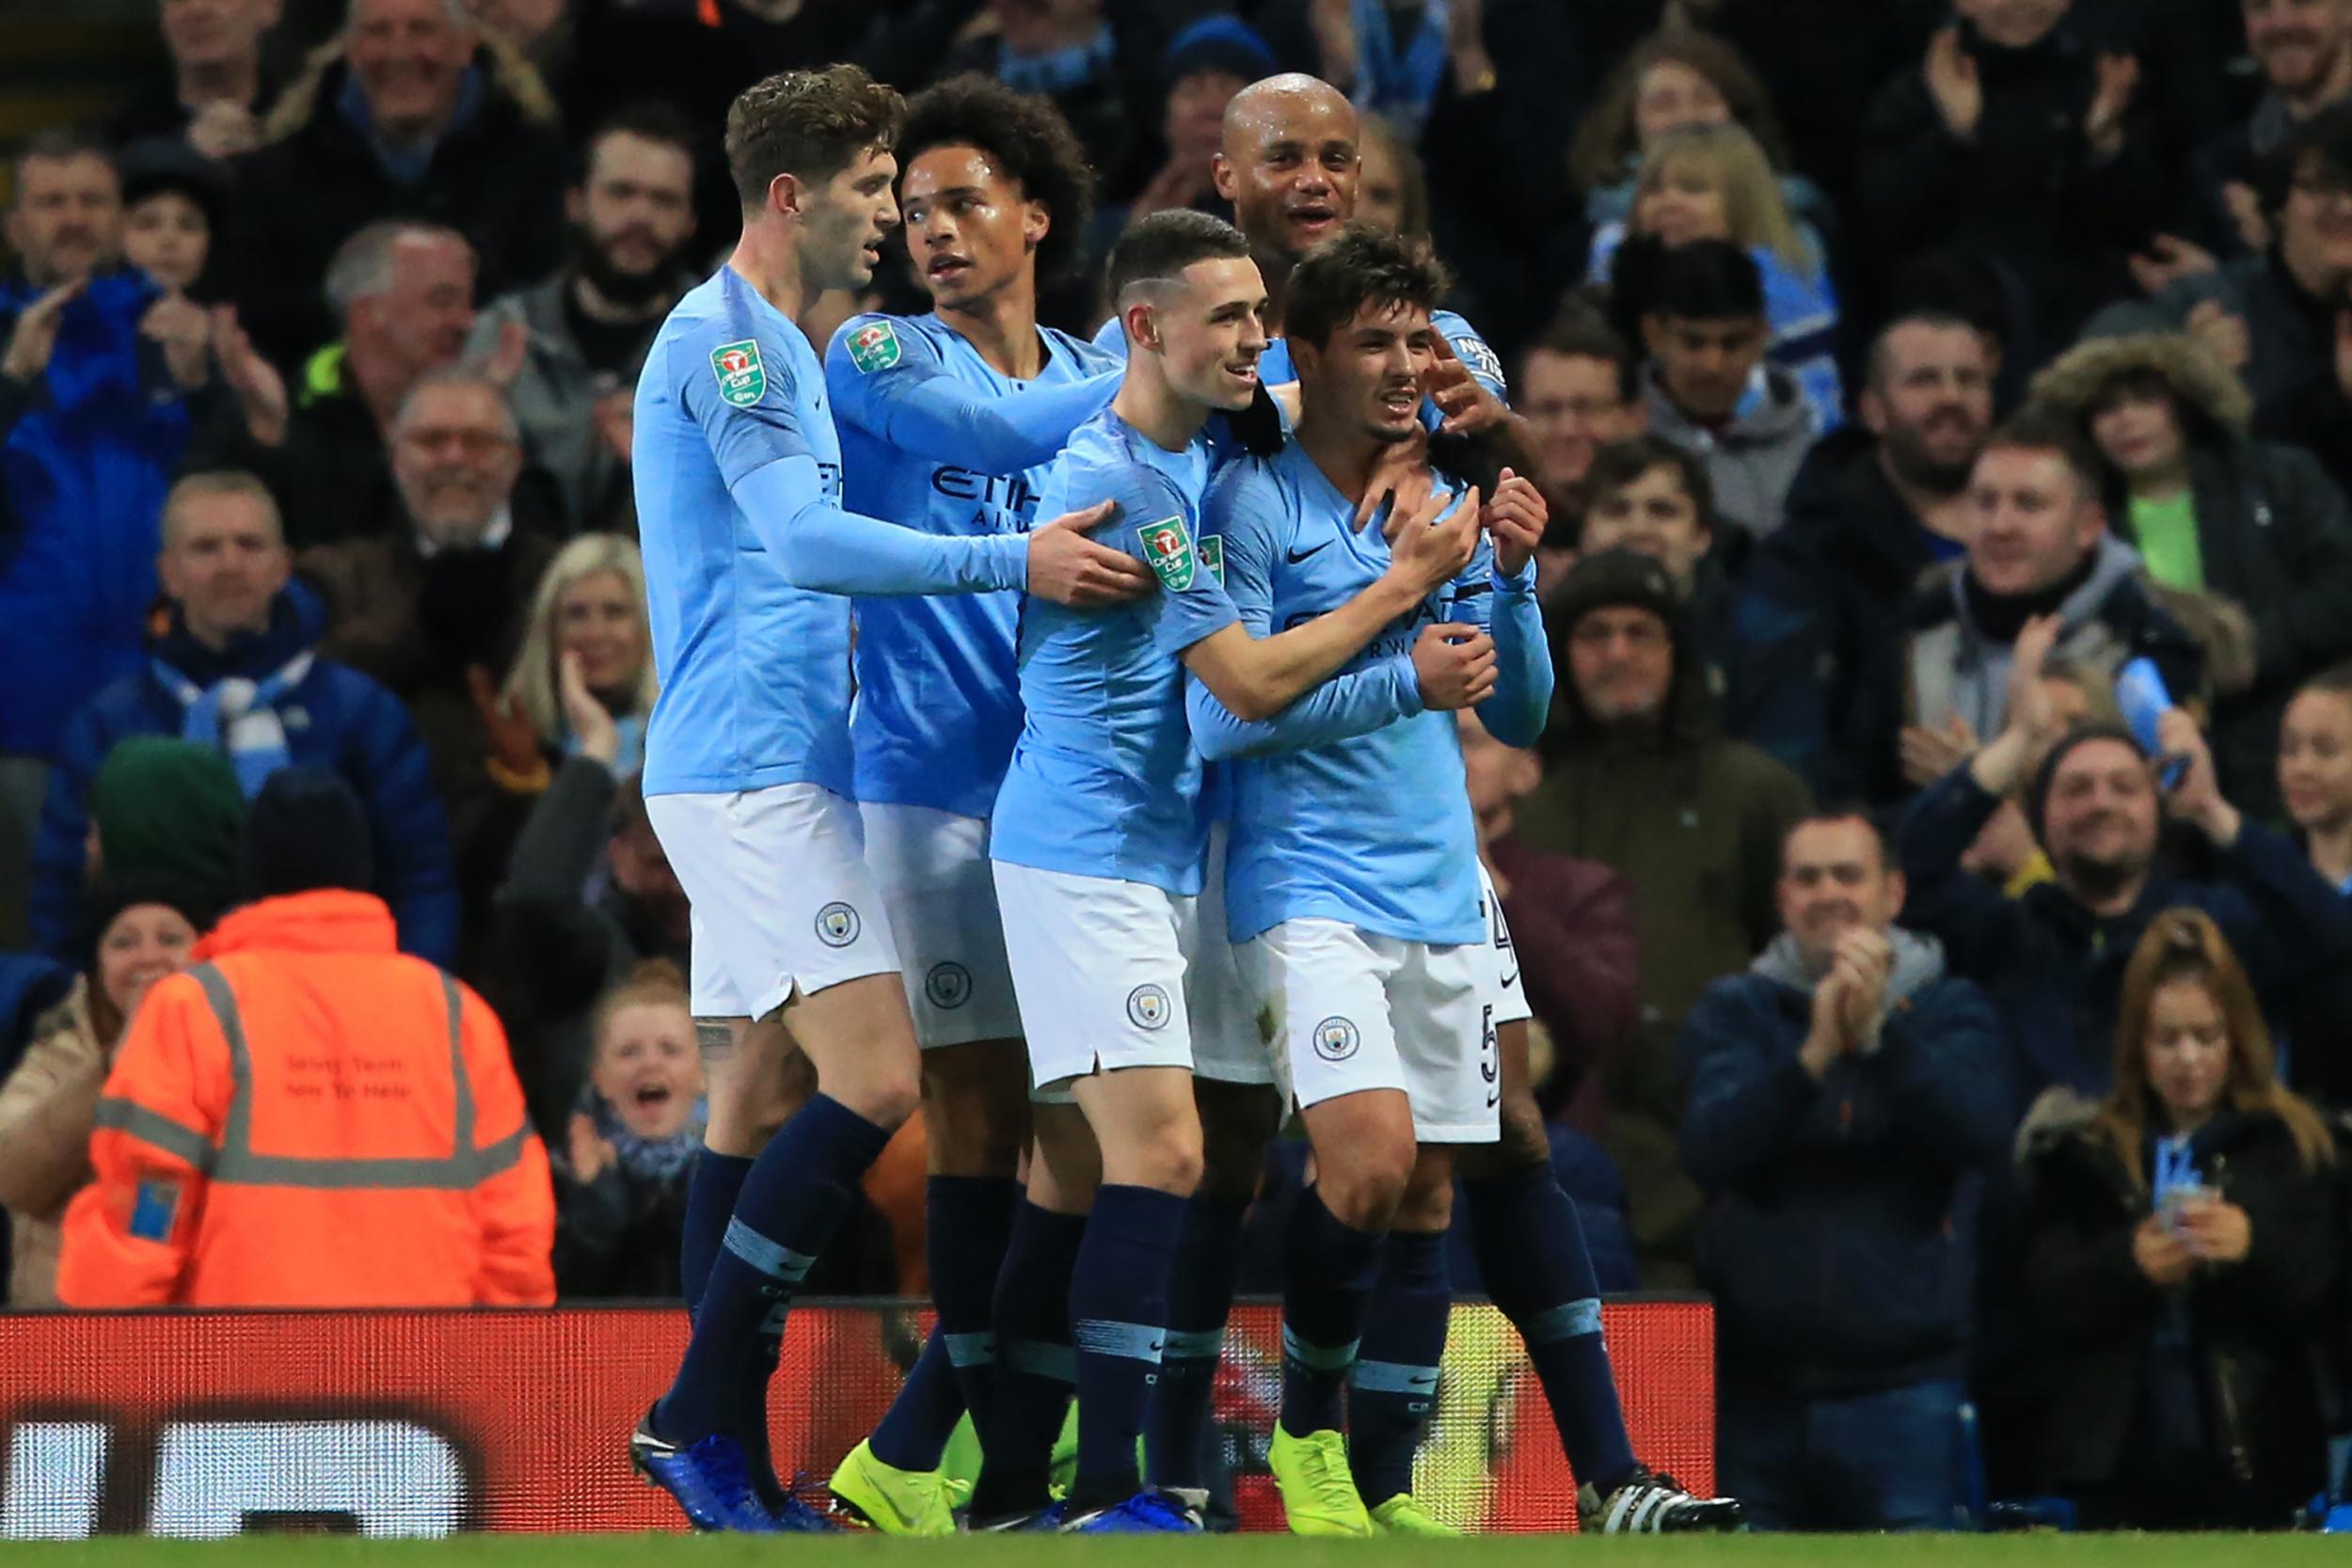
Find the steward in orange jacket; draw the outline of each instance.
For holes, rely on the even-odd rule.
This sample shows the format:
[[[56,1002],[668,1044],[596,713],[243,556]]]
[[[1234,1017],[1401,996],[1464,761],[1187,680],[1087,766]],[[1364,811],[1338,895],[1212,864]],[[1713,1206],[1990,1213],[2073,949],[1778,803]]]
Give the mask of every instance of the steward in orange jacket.
[[[530,1129],[500,1022],[479,996],[429,963],[400,954],[390,910],[375,896],[337,887],[268,897],[232,912],[193,951],[194,967],[151,988],[106,1078],[90,1148],[95,1180],[68,1209],[58,1278],[59,1299],[73,1307],[337,1307],[528,1305],[552,1302],[553,1201],[547,1154]],[[281,773],[254,800],[255,828],[262,828]]]

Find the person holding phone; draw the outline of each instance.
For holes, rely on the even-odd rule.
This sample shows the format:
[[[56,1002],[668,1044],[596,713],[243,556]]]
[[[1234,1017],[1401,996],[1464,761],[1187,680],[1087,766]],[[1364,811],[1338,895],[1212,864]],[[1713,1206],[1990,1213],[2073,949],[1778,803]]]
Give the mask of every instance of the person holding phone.
[[[2113,1057],[2114,1090],[2083,1119],[2030,1135],[2020,1157],[2029,1196],[2027,1302],[2057,1354],[2057,1397],[2044,1428],[2044,1483],[2076,1501],[2084,1526],[2150,1528],[2284,1528],[2323,1482],[2325,1442],[2307,1346],[2321,1326],[2338,1268],[2332,1217],[2338,1150],[2330,1124],[2276,1079],[2270,1040],[2245,970],[2211,916],[2186,908],[2166,910],[2148,925],[2126,967]]]

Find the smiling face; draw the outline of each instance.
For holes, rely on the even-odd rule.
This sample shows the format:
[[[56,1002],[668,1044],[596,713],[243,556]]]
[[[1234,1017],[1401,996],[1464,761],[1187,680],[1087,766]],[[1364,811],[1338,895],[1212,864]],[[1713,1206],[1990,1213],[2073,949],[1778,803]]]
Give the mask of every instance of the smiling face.
[[[455,108],[464,74],[478,43],[477,34],[454,21],[444,0],[356,0],[346,36],[346,55],[351,74],[358,86],[379,133],[397,145],[409,142],[445,127]]]
[[[2117,739],[2086,740],[2068,749],[2054,773],[2043,809],[2043,841],[2063,883],[2102,897],[2145,875],[2156,847],[2159,810],[2152,769],[2133,748]]]
[[[1969,571],[1983,589],[1997,595],[2011,596],[2046,591],[2075,571],[2097,546],[2105,527],[2103,511],[2061,453],[2051,451],[1998,446],[1987,449],[1977,461],[1968,491],[1974,530],[1968,547]]]
[[[2244,0],[2243,8],[2249,49],[2274,90],[2292,100],[2306,100],[2321,93],[2339,70],[2352,37],[2352,0]]]
[[[647,653],[647,639],[643,603],[622,573],[599,570],[579,578],[563,590],[556,602],[555,647],[558,654],[575,654],[580,659],[582,677],[591,691],[609,700],[633,698]]]
[[[596,1093],[612,1105],[622,1125],[634,1134],[650,1140],[671,1137],[685,1126],[705,1088],[692,1020],[684,1003],[650,1002],[615,1007],[601,1028],[592,1083]]]
[[[1234,223],[1262,252],[1296,261],[1356,212],[1360,171],[1355,110],[1343,96],[1322,83],[1269,89],[1263,83],[1236,97],[1226,115],[1223,144],[1213,169],[1217,192],[1234,206]]]
[[[946,146],[926,150],[910,163],[902,185],[907,253],[916,274],[940,310],[968,309],[1007,290],[1034,283],[1033,257],[1051,226],[1044,203],[1026,198],[1019,182],[1005,173],[990,154],[970,146]]]
[[[1191,263],[1174,282],[1155,286],[1127,312],[1131,325],[1138,313],[1147,316],[1148,346],[1162,356],[1164,375],[1180,395],[1211,407],[1236,411],[1248,407],[1258,390],[1258,362],[1268,341],[1264,322],[1266,292],[1256,263],[1245,258],[1217,258]]]
[[[898,166],[893,153],[871,148],[851,160],[850,165],[821,183],[802,183],[800,259],[805,285],[813,292],[862,289],[870,282],[880,261],[887,235],[900,221],[894,187]]]
[[[1893,923],[1905,896],[1904,878],[1886,863],[1880,836],[1858,816],[1802,823],[1788,835],[1776,896],[1783,925],[1794,937],[1810,972],[1825,973],[1838,941],[1851,929],[1884,932]]]
[[[2283,803],[2293,823],[2307,833],[2338,832],[2352,821],[2352,697],[2337,691],[2313,689],[2299,692],[2287,707],[2281,721],[2278,762],[2278,780]]]
[[[1661,463],[1617,487],[1600,490],[1591,500],[1583,521],[1581,546],[1588,554],[1621,546],[1650,556],[1664,564],[1679,587],[1687,591],[1696,568],[1709,545],[1708,532],[1677,466]]]
[[[1421,429],[1422,379],[1436,359],[1436,335],[1426,308],[1399,302],[1368,301],[1320,346],[1292,341],[1292,351],[1300,374],[1304,416],[1342,428],[1356,427],[1375,441],[1388,445],[1408,439]]]
[[[135,904],[120,911],[103,931],[98,947],[97,980],[100,990],[127,1024],[143,997],[155,981],[186,967],[188,954],[199,934],[180,911],[162,904]]]

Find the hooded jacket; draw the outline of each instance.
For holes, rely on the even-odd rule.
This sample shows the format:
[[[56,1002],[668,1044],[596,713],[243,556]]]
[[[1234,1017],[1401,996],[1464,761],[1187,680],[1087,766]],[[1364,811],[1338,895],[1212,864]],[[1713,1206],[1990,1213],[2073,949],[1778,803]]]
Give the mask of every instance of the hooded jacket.
[[[2241,1263],[2201,1268],[2178,1291],[2158,1290],[2132,1260],[2131,1233],[2152,1211],[2148,1185],[2132,1180],[2112,1142],[2083,1126],[2056,1127],[2020,1141],[2029,1197],[2027,1302],[2058,1354],[2058,1396],[2043,1429],[2046,1481],[2067,1494],[2149,1482],[2132,1462],[2152,1444],[2143,1406],[2153,1345],[2170,1309],[2182,1308],[2190,1328],[2189,1356],[2205,1413],[2212,1480],[2225,1484],[2258,1520],[2274,1513],[2281,1524],[2323,1481],[2324,1441],[2310,1348],[2323,1325],[2343,1254],[2335,1169],[2307,1170],[2287,1127],[2273,1114],[2223,1110],[2191,1137],[2191,1153],[2202,1180],[2249,1214],[2250,1251]],[[2229,1516],[2208,1521],[2217,1526],[2255,1522]]]
[[[2217,702],[2215,716],[2217,760],[2226,796],[2265,817],[2278,815],[2275,761],[2278,723],[2284,705],[2304,680],[2352,654],[2352,514],[2341,490],[2310,451],[2249,436],[2255,410],[2246,385],[2182,335],[2151,333],[2086,341],[2046,369],[2032,384],[2036,399],[2074,413],[2088,430],[2091,406],[2118,377],[2153,373],[2170,388],[2186,444],[2205,593],[2251,616],[2251,689]],[[2111,468],[2106,501],[2110,529],[2132,543],[2128,483]],[[2194,611],[2201,595],[2160,588],[2159,602]]]
[[[1775,365],[1760,365],[1732,419],[1718,428],[1697,422],[1677,406],[1658,379],[1654,366],[1644,369],[1643,383],[1650,433],[1702,459],[1715,498],[1719,526],[1737,526],[1760,538],[1781,527],[1788,490],[1819,430],[1820,418],[1793,375]]]
[[[1744,973],[1710,985],[1685,1021],[1679,1047],[1692,1091],[1680,1131],[1681,1155],[1709,1198],[1700,1235],[1699,1282],[1716,1297],[1719,1352],[1725,1379],[1802,1397],[1842,1397],[1961,1375],[1967,1343],[1973,1253],[1952,1213],[1963,1179],[1997,1162],[2006,1148],[2010,1117],[1998,1022],[1988,998],[1973,984],[1947,976],[1940,943],[1896,927],[1885,1023],[1874,1048],[1840,1056],[1818,1081],[1800,1060],[1817,981],[1785,933]]]
[[[15,1308],[56,1306],[56,1276],[63,1216],[68,1202],[91,1177],[87,1149],[101,1087],[107,1070],[107,1051],[91,1019],[89,978],[78,975],[68,997],[37,1023],[31,1047],[0,1086],[0,1206],[7,1208],[12,1255],[6,1299]]]
[[[1905,657],[1907,689],[1904,722],[1942,730],[1955,715],[1966,721],[1980,739],[1989,740],[2003,728],[2015,635],[1997,636],[1983,626],[1965,561],[1954,561],[1931,575],[1914,603]],[[2102,536],[2090,560],[2088,574],[2054,607],[2062,626],[2056,651],[2080,671],[2110,677],[2132,658],[2153,658],[2177,703],[2203,694],[2203,652],[2184,627],[2156,604],[2145,583],[2137,553],[2110,534]]]
[[[331,771],[351,784],[368,813],[378,890],[395,911],[405,950],[436,961],[449,961],[456,949],[458,913],[447,816],[433,785],[428,754],[408,714],[390,692],[353,669],[313,657],[275,703],[289,763]],[[317,645],[325,621],[317,599],[298,582],[281,593],[265,631],[235,638],[217,655],[190,637],[177,617],[151,641],[149,665],[101,691],[70,720],[50,783],[36,847],[31,918],[37,942],[57,952],[72,932],[84,869],[90,785],[107,753],[122,739],[140,735],[181,736],[186,720],[183,703],[156,670],[158,660],[201,686],[226,678],[262,679],[284,670]]]
[[[141,275],[125,271],[96,277],[60,316],[57,341],[43,376],[29,385],[0,375],[0,753],[53,756],[70,715],[102,687],[135,669],[140,656],[138,627],[155,594],[161,505],[190,437],[191,419],[186,400],[138,327],[161,292]],[[12,332],[18,316],[45,293],[19,277],[0,285],[0,342]]]
[[[564,229],[563,199],[571,171],[552,103],[532,67],[515,51],[485,33],[453,121],[435,144],[421,176],[407,182],[393,176],[365,125],[364,107],[338,41],[321,48],[279,99],[263,128],[264,145],[232,164],[235,191],[228,277],[254,343],[281,367],[290,367],[335,333],[319,284],[340,245],[369,222],[407,217],[447,225],[464,235],[476,252],[475,298],[486,299],[543,278],[562,263]]]
[[[1779,927],[1772,894],[1785,831],[1810,804],[1803,782],[1759,751],[1714,733],[1702,672],[1682,625],[1676,624],[1673,680],[1661,721],[1641,729],[1603,727],[1589,718],[1572,678],[1560,682],[1544,740],[1545,778],[1515,809],[1515,840],[1523,847],[1598,861],[1621,875],[1631,888],[1640,955],[1637,975],[1638,1021],[1629,1045],[1604,1064],[1601,1092],[1607,1117],[1600,1139],[1627,1178],[1645,1280],[1669,1279],[1677,1257],[1686,1260],[1699,1196],[1674,1151],[1673,1132],[1685,1094],[1674,1042],[1684,1015],[1710,980],[1743,968]],[[1565,670],[1571,622],[1554,617],[1555,663]]]

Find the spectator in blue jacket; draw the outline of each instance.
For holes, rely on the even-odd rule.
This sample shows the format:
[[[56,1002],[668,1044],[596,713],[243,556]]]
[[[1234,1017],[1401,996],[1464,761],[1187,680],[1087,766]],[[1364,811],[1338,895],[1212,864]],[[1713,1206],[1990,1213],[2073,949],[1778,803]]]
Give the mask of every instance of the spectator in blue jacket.
[[[1901,867],[1909,880],[1906,924],[1942,939],[1954,972],[1987,987],[2000,1010],[2014,1054],[2010,1080],[2016,1112],[2054,1084],[2096,1100],[2110,1090],[2110,1053],[2123,967],[2151,918],[2165,908],[2186,906],[2209,913],[2247,960],[2267,1017],[2282,1022],[2352,958],[2352,909],[2283,834],[2248,818],[2220,795],[2207,741],[2185,710],[2166,711],[2158,736],[2168,762],[2181,769],[2169,797],[2172,814],[2210,847],[2211,879],[2194,879],[2157,869],[2161,792],[2153,761],[2127,729],[2093,724],[2065,730],[2041,672],[2059,629],[2055,616],[2031,620],[2017,638],[2002,735],[1926,791],[1907,814],[1899,836]],[[2013,900],[1963,870],[1962,858],[2006,797],[2022,787],[2026,819],[2052,863],[2054,879]]]
[[[457,944],[458,908],[445,814],[432,784],[428,755],[407,713],[390,692],[357,672],[316,656],[326,616],[308,589],[290,583],[290,560],[268,490],[251,474],[193,474],[174,486],[166,501],[160,572],[171,607],[167,624],[150,641],[147,667],[105,688],[70,719],[47,796],[37,849],[32,921],[40,943],[55,953],[71,934],[83,871],[91,783],[107,753],[124,738],[161,733],[224,751],[249,799],[276,770],[294,765],[335,772],[354,788],[367,811],[373,848],[374,891],[392,907],[405,952],[447,964]]]
[[[1784,930],[1745,973],[1715,982],[1686,1018],[1679,1047],[1692,1092],[1679,1134],[1683,1159],[1709,1199],[1699,1240],[1699,1279],[1717,1301],[1719,1485],[1744,1502],[1752,1527],[1767,1529],[1926,1529],[1952,1528],[1963,1496],[1957,1447],[1974,1252],[1953,1219],[1963,1179],[1999,1159],[2010,1126],[1998,1019],[1979,987],[1947,975],[1940,943],[1894,926],[1906,888],[1876,823],[1851,811],[1816,813],[1786,836],[1777,895]]]
[[[115,164],[98,145],[60,133],[36,137],[17,159],[6,235],[24,270],[0,285],[0,944],[20,942],[31,839],[47,772],[68,716],[103,685],[137,667],[143,614],[154,596],[157,515],[191,428],[184,394],[207,379],[205,313],[137,273],[119,268],[121,196]]]

